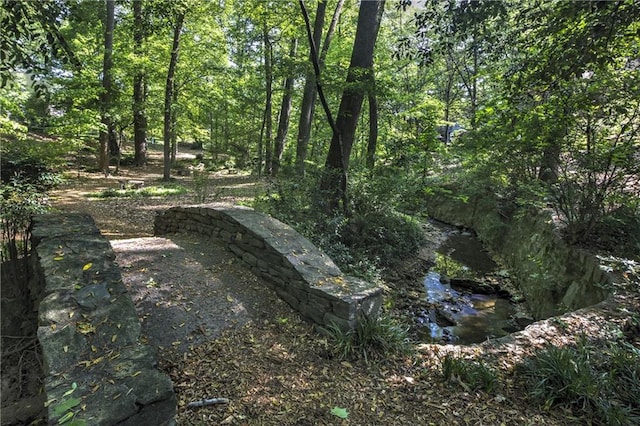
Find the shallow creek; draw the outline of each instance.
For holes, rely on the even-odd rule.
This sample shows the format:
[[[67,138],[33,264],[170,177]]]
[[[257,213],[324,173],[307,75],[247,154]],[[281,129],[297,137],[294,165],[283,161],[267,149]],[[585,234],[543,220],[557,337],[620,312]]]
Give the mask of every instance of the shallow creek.
[[[418,319],[419,325],[419,338],[424,341],[463,344],[479,343],[489,338],[501,337],[522,328],[532,321],[522,305],[517,302],[520,298],[506,290],[510,285],[507,272],[498,270],[498,266],[491,258],[481,243],[472,233],[441,224],[432,224],[441,229],[447,237],[436,250],[435,264],[424,277],[426,303]]]

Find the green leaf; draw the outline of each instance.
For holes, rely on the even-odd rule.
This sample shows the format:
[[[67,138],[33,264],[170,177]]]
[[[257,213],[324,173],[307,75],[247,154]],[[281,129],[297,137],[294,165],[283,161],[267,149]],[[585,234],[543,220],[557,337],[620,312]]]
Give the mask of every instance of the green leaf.
[[[62,417],[58,420],[58,424],[63,424],[67,422],[72,419],[75,415],[76,414],[70,411],[71,412],[68,412]]]
[[[76,398],[72,398],[54,407],[53,411],[54,417],[58,417],[61,416],[69,410],[76,406],[80,404],[81,400]]]
[[[342,419],[346,419],[348,417],[348,413],[346,409],[344,408],[339,407],[335,407],[331,410],[331,414],[338,417]]]
[[[77,383],[73,382],[71,386],[71,389],[67,391],[63,394],[63,397],[65,397],[73,393],[77,388]]]

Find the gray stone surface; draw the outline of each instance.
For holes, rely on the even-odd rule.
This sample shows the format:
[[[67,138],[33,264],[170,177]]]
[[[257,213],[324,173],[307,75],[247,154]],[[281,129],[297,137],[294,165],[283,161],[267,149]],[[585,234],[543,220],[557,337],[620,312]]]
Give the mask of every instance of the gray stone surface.
[[[308,319],[322,326],[336,325],[348,329],[354,328],[359,318],[377,316],[382,302],[382,289],[370,283],[351,277],[345,276],[329,257],[291,227],[273,218],[246,207],[218,203],[203,205],[172,208],[157,212],[153,230],[157,236],[180,232],[196,232],[207,235],[206,229],[222,229],[216,236],[226,242],[229,250],[245,261],[254,273],[264,278],[282,299]]]
[[[70,412],[75,413],[74,420],[84,420],[87,425],[108,425],[119,424],[156,425],[173,424],[176,408],[176,401],[171,381],[167,376],[157,370],[155,355],[149,347],[141,343],[140,326],[134,305],[122,281],[119,269],[114,263],[115,256],[108,241],[100,234],[93,221],[88,215],[70,214],[37,215],[32,222],[32,244],[35,260],[32,265],[34,280],[30,285],[40,289],[38,337],[44,357],[45,389],[48,402],[49,424],[58,424],[58,419]],[[77,405],[61,410],[70,401],[77,401]]]

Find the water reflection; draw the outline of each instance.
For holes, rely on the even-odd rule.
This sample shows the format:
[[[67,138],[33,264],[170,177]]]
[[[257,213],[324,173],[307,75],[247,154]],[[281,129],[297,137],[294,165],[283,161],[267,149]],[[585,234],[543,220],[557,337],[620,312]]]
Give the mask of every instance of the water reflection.
[[[431,270],[424,279],[424,286],[426,293],[426,301],[431,308],[423,312],[421,317],[423,340],[441,341],[464,344],[479,343],[490,337],[502,337],[514,331],[513,317],[516,312],[516,307],[509,299],[493,294],[478,294],[469,289],[455,288],[435,270]],[[465,278],[482,279],[477,277],[488,274],[496,269],[496,265],[484,250],[481,243],[470,234],[458,234],[451,235],[440,247],[436,267],[448,275],[463,274]]]

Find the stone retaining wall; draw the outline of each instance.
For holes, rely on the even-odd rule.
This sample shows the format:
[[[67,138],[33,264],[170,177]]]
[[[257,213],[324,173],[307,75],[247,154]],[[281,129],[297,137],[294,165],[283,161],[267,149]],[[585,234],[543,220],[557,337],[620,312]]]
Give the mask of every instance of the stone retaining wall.
[[[115,256],[108,241],[101,235],[90,216],[78,214],[49,214],[35,217],[32,222],[32,278],[30,284],[32,292],[40,293],[38,338],[43,352],[49,424],[60,424],[73,417],[77,424],[94,425],[166,425],[174,423],[176,400],[170,379],[156,369],[155,355],[150,347],[141,343],[140,324],[132,301],[122,281],[120,270],[114,262]]]
[[[611,294],[611,280],[607,273],[602,271],[596,258],[585,251],[567,245],[559,236],[549,212],[521,207],[507,212],[499,210],[499,201],[495,195],[489,192],[464,199],[455,196],[456,192],[454,188],[448,188],[447,192],[428,196],[427,213],[436,219],[474,229],[481,240],[503,261],[526,298],[526,303],[536,319],[544,319],[560,314],[593,305],[604,300]]]
[[[361,317],[376,317],[382,302],[382,288],[353,277],[345,276],[329,257],[289,226],[273,218],[246,207],[217,203],[204,205],[172,208],[158,212],[154,224],[154,231],[157,236],[177,232],[189,232],[223,240],[228,244],[228,248],[243,260],[256,275],[262,277],[282,299],[308,319],[322,326],[335,325],[345,330],[353,329]]]

